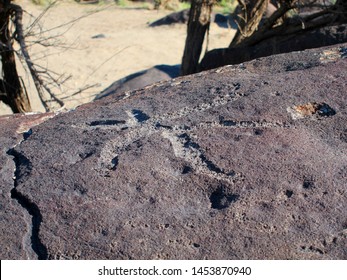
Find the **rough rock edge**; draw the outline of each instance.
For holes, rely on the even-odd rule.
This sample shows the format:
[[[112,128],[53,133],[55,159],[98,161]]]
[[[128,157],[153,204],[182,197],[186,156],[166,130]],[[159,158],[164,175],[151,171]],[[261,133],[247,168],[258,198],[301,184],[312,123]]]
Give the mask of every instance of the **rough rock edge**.
[[[8,156],[12,157],[15,164],[13,179],[13,187],[10,192],[10,197],[18,203],[22,207],[24,216],[23,219],[26,223],[28,228],[26,233],[23,237],[23,249],[25,252],[28,259],[38,259],[40,260],[47,259],[47,248],[42,243],[38,235],[40,226],[42,220],[42,216],[37,205],[24,195],[17,190],[17,178],[19,174],[19,163],[23,164],[24,162],[30,165],[30,161],[21,154],[15,151],[15,147],[19,145],[23,142],[28,139],[32,132],[32,128],[50,119],[55,117],[58,113],[30,113],[26,114],[5,115],[0,117],[0,121],[12,118],[18,118],[18,125],[16,129],[16,134],[23,134],[22,139],[6,152]]]

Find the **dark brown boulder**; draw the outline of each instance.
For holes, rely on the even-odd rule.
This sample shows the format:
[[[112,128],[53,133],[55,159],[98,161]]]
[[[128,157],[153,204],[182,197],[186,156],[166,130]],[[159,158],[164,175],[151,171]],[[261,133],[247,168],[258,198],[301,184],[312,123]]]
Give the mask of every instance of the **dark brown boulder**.
[[[187,23],[189,18],[189,9],[187,9],[180,11],[171,13],[168,15],[153,22],[148,25],[151,27],[155,27],[164,25],[179,24],[177,23],[183,24]]]
[[[326,46],[342,43],[347,41],[347,24],[336,26],[329,26],[313,30],[314,31],[306,31],[290,36],[277,36],[266,40],[254,46],[234,48],[215,49],[206,53],[199,66],[199,71],[202,71],[212,69],[226,65],[232,65],[241,63],[255,59],[260,57],[264,57],[276,54],[285,53]]]
[[[117,94],[121,94],[126,91],[134,90],[144,88],[144,87],[157,82],[174,78],[179,76],[179,72],[180,66],[178,65],[157,65],[153,67],[142,71],[140,71],[135,73],[127,76],[121,79],[116,81],[96,96],[95,100],[111,95]]]
[[[189,16],[189,9],[185,9],[177,12],[174,12],[149,24],[150,27],[156,27],[164,25],[181,24],[185,24],[188,22]],[[230,16],[226,16],[222,14],[216,13],[212,13],[211,16],[211,22],[215,22],[219,27],[229,28],[228,27],[231,23],[231,18]]]
[[[31,237],[33,250],[39,258],[64,259],[347,259],[347,120],[346,87],[347,73],[346,46],[335,46],[329,48],[312,50],[258,59],[238,66],[231,66],[155,84],[143,89],[105,98],[60,115],[33,128],[30,136],[14,148],[6,158],[15,161],[14,198],[12,202],[18,209],[31,215],[34,229]],[[11,258],[22,258],[25,253],[19,251]],[[12,246],[11,240],[7,240],[6,246]],[[2,217],[9,215],[1,210]]]

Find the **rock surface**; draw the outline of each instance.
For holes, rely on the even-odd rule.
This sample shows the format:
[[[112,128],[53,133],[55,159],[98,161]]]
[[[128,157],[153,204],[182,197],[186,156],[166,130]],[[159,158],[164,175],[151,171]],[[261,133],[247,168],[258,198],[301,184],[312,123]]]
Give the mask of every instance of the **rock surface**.
[[[73,111],[59,115],[33,128],[30,136],[12,149],[19,136],[9,139],[2,136],[2,161],[8,166],[1,178],[2,197],[1,218],[1,236],[1,258],[78,259],[347,259],[347,102],[346,98],[347,60],[343,58],[346,45],[327,48],[262,58],[237,66],[231,66],[155,84],[140,90],[109,97],[84,105]],[[5,126],[12,130],[12,124],[0,121],[1,132]],[[15,179],[11,186],[10,170],[15,167]],[[10,238],[6,237],[7,232],[17,232]],[[32,247],[21,246],[22,242],[31,243]]]

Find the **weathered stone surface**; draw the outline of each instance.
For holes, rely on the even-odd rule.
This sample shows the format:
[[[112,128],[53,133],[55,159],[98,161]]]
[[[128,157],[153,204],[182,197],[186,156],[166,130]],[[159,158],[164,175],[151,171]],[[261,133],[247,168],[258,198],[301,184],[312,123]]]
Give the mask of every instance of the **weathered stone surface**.
[[[342,58],[344,48],[335,47],[263,58],[237,66],[231,66],[159,83],[140,90],[104,98],[94,103],[86,104],[71,112],[61,114],[32,129],[32,134],[12,151],[16,165],[15,191],[17,200],[30,212],[36,222],[32,239],[35,245],[34,252],[41,258],[66,259],[347,259],[347,111],[346,100],[347,60]]]
[[[252,60],[260,57],[264,57],[276,54],[285,53],[326,46],[347,42],[347,24],[342,24],[338,26],[330,26],[324,27],[311,31],[310,30],[290,36],[281,36],[273,37],[254,46],[235,48],[214,49],[206,53],[199,66],[199,71],[202,71],[212,69],[226,65],[237,64]]]

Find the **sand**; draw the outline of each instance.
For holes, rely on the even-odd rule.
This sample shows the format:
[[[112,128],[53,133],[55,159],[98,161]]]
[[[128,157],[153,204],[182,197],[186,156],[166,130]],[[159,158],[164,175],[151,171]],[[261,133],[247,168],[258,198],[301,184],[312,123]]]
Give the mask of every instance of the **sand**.
[[[186,35],[186,24],[178,24],[151,28],[148,24],[172,12],[167,10],[153,10],[141,8],[141,4],[124,8],[111,3],[107,4],[84,5],[71,1],[60,1],[44,15],[40,21],[43,30],[50,30],[41,35],[54,38],[50,41],[55,46],[43,47],[38,44],[30,45],[34,37],[28,37],[29,51],[34,62],[57,74],[55,78],[62,74],[61,80],[67,77],[71,77],[58,87],[52,87],[55,94],[63,100],[67,109],[74,108],[78,105],[92,101],[96,95],[115,81],[135,72],[149,68],[159,64],[175,65],[181,63]],[[235,30],[220,27],[213,23],[210,30],[209,49],[226,47],[230,42]],[[26,28],[44,11],[45,7],[36,5],[28,0],[17,0],[16,2],[26,11],[24,18]],[[44,111],[28,74],[19,66],[21,75],[26,84],[34,111]],[[8,107],[1,103],[0,114],[7,114],[11,112]],[[57,104],[52,103],[53,108],[58,109]],[[73,24],[65,24],[74,20]],[[61,25],[65,25],[59,28],[54,28]]]

